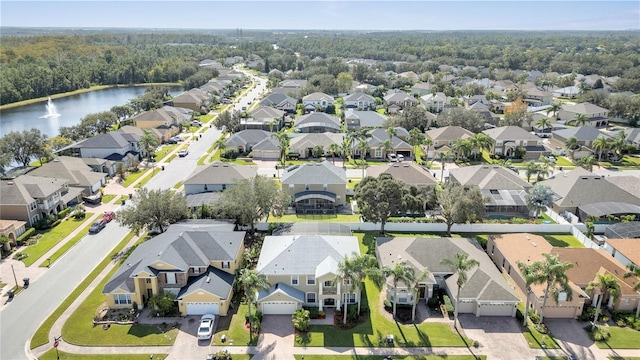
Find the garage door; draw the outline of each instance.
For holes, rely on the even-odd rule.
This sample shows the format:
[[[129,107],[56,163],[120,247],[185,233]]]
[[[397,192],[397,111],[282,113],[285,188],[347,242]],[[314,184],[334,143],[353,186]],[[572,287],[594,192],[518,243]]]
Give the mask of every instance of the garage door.
[[[263,314],[268,315],[276,315],[293,314],[297,309],[297,302],[277,301],[271,302],[262,302],[262,310]]]
[[[479,311],[479,316],[512,316],[514,305],[512,304],[481,304]]]
[[[187,315],[199,315],[210,314],[219,315],[219,303],[215,302],[186,302],[186,309]]]

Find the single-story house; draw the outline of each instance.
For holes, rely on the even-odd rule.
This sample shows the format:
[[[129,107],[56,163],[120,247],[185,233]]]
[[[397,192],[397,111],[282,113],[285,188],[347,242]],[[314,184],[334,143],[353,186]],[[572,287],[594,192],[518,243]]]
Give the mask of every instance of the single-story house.
[[[185,195],[209,192],[223,191],[231,187],[239,181],[252,178],[257,176],[257,166],[241,165],[219,161],[214,161],[213,163],[206,165],[199,166],[188,176],[184,182],[184,191]]]
[[[362,128],[377,128],[382,127],[384,123],[387,119],[387,117],[377,112],[373,111],[362,111],[349,109],[345,111],[345,122],[348,130],[356,130]]]
[[[299,134],[291,138],[290,142],[289,151],[291,153],[297,153],[300,158],[309,158],[314,157],[314,149],[317,147],[322,147],[323,151],[321,155],[322,156],[329,151],[329,146],[332,144],[340,145],[343,140],[343,135],[329,132],[319,133]]]
[[[377,177],[384,173],[391,175],[393,179],[398,180],[410,186],[422,187],[427,186],[436,186],[438,182],[433,175],[427,168],[406,162],[400,163],[392,163],[368,167],[365,171],[366,176]]]
[[[254,146],[264,140],[272,137],[271,133],[267,131],[259,129],[246,129],[233,134],[227,139],[225,141],[226,149],[229,150],[234,149],[240,154],[247,152],[251,152]]]

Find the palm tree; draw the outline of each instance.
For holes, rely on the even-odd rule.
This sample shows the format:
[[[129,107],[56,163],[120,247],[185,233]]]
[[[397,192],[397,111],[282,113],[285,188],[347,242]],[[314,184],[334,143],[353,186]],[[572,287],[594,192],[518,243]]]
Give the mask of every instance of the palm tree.
[[[540,322],[543,323],[546,304],[550,294],[550,292],[557,304],[560,293],[564,292],[566,294],[567,300],[571,301],[573,295],[566,272],[573,267],[573,264],[561,261],[558,255],[545,254],[541,254],[546,258],[540,263],[540,274],[545,278],[546,286],[544,293],[544,298],[540,315]]]
[[[286,165],[286,157],[290,143],[290,139],[287,133],[282,130],[280,131],[271,135],[271,136],[278,141],[281,154],[281,161],[282,165]]]
[[[415,154],[414,158],[418,161],[419,161],[418,157],[418,153],[416,149],[419,146],[425,142],[425,138],[419,128],[413,128],[409,133],[409,137],[408,139],[409,143],[413,148],[414,154]]]
[[[479,262],[475,259],[468,258],[469,255],[465,253],[457,253],[455,260],[447,259],[442,259],[441,264],[449,266],[454,273],[458,277],[457,282],[457,287],[456,302],[454,314],[454,327],[457,328],[460,295],[460,291],[463,285],[467,282],[468,278],[467,272],[471,271],[475,267],[479,266]]]
[[[309,330],[310,320],[310,314],[309,310],[301,309],[303,310],[297,310],[292,316],[292,322],[295,329],[301,332],[305,332]]]
[[[484,150],[488,151],[490,150],[493,144],[493,139],[487,135],[483,133],[478,133],[473,136],[470,140],[471,143],[474,149],[478,149],[481,154]]]
[[[547,114],[548,116],[551,112],[555,118],[558,112],[562,108],[561,104],[557,103],[554,103],[550,105],[550,106],[547,110]]]
[[[417,307],[418,299],[418,293],[420,285],[420,282],[427,278],[430,274],[429,270],[425,268],[421,273],[417,275],[413,282],[413,287],[412,285],[413,293],[412,318],[412,321],[415,321],[416,307]]]
[[[445,161],[447,156],[444,152],[440,152],[439,155],[439,159],[441,163],[441,182],[443,182],[443,178],[445,167]]]
[[[589,119],[585,114],[581,114],[579,113],[575,115],[573,119],[568,121],[567,124],[570,125],[572,124],[578,127],[583,126],[590,123]]]
[[[357,148],[360,152],[360,156],[362,161],[362,177],[364,180],[364,172],[366,165],[366,157],[367,153],[370,149],[370,147],[366,140],[361,140],[358,144]]]
[[[395,320],[396,313],[398,292],[397,286],[401,282],[409,286],[414,282],[416,278],[415,273],[415,268],[406,261],[401,261],[397,262],[393,268],[388,267],[384,267],[382,271],[386,277],[391,277],[392,282],[394,290],[393,305],[393,316]]]
[[[426,146],[425,155],[426,160],[428,160],[428,155],[430,148],[433,144],[434,143],[432,138],[426,137],[423,142],[422,145]],[[432,162],[433,160],[434,156],[433,158],[432,156]]]
[[[551,128],[552,126],[550,119],[546,117],[542,117],[536,122],[536,126],[542,129],[543,134],[547,128]]]
[[[222,159],[225,155],[226,146],[226,142],[224,138],[219,138],[215,143],[220,152],[220,156]]]
[[[526,287],[526,301],[525,306],[523,326],[527,326],[528,315],[530,299],[530,295],[532,292],[531,286],[534,284],[539,284],[545,281],[546,277],[542,276],[540,272],[541,263],[536,261],[528,265],[519,261],[518,260],[517,265],[521,274],[525,281]]]
[[[537,164],[536,167],[536,173],[535,171],[536,177],[536,181],[540,181],[545,180],[543,179],[551,174],[551,172],[547,164],[546,163],[544,164]]]
[[[573,137],[570,137],[566,140],[565,145],[569,151],[571,156],[572,161],[574,158],[574,152],[579,146],[579,144],[577,138],[572,136]]]
[[[462,157],[462,158],[466,157],[466,151],[467,147],[465,139],[458,138],[453,141],[451,148],[455,155],[455,159],[458,160]]]
[[[611,142],[611,147],[616,153],[621,158],[622,158],[626,143],[626,136],[624,132],[625,131],[619,131],[614,137],[612,143]]]
[[[389,137],[389,142],[392,143],[393,139],[393,137],[397,136],[397,132],[395,127],[392,126],[388,128],[387,127],[386,132]],[[397,155],[395,151],[393,153]]]
[[[253,327],[251,323],[251,307],[255,302],[256,295],[259,291],[263,289],[267,289],[271,286],[264,274],[258,273],[254,270],[245,268],[240,271],[238,281],[244,292],[244,294],[248,304],[248,316],[250,323],[250,335]]]
[[[582,157],[581,159],[576,162],[576,165],[580,166],[587,170],[591,172],[593,171],[593,167],[596,162],[595,158],[592,154],[588,156]]]
[[[588,285],[586,289],[587,291],[596,290],[598,293],[598,301],[596,306],[596,310],[593,324],[591,329],[594,329],[596,325],[599,315],[600,310],[602,305],[602,301],[607,295],[613,299],[613,302],[617,301],[621,294],[620,286],[616,277],[611,274],[607,273],[603,274],[597,273],[597,281],[591,281]]]
[[[640,278],[640,267],[636,266],[633,264],[629,264],[627,267],[629,271],[624,274],[624,278],[625,278],[633,277]],[[640,280],[637,280],[633,286],[633,291],[640,291]],[[635,317],[638,318],[640,317],[640,306],[638,306],[637,309]]]
[[[365,254],[358,256],[354,255],[355,269],[353,271],[357,279],[356,286],[361,292],[361,287],[364,280],[368,279],[372,281],[376,287],[380,288],[384,283],[385,277],[381,269],[379,268],[377,260],[375,256],[369,254]],[[358,314],[360,313],[361,305],[360,299],[358,302]]]
[[[393,148],[390,140],[386,139],[388,140],[384,140],[381,144],[382,150],[383,148],[383,155],[386,159],[387,154],[390,153]]]
[[[599,136],[601,137],[596,138],[592,143],[593,148],[598,152],[598,162],[600,162],[602,158],[602,154],[604,150],[605,149],[609,146],[609,142],[608,141],[604,136]]]
[[[328,151],[331,152],[333,165],[335,165],[335,157],[336,153],[340,154],[340,147],[339,145],[335,143],[331,143],[328,147]]]
[[[145,156],[146,156],[147,160],[151,160],[153,151],[158,145],[158,138],[149,130],[144,129],[139,141],[140,146],[143,148]]]
[[[530,177],[538,171],[538,165],[532,160],[526,163],[526,176],[527,182],[530,182]]]

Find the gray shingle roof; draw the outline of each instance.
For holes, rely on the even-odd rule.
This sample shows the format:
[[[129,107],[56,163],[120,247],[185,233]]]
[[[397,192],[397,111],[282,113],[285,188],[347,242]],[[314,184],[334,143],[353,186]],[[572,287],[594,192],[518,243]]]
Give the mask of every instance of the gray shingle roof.
[[[281,182],[286,185],[291,184],[346,184],[347,180],[345,168],[335,166],[326,160],[320,163],[308,163],[286,169],[282,177]]]
[[[345,96],[343,99],[344,102],[353,101],[375,102],[375,98],[372,96],[365,93],[355,93]]]
[[[464,139],[473,137],[474,133],[459,126],[445,126],[447,127],[438,128],[426,131],[425,133],[426,137],[428,137],[434,140],[453,140],[459,138]]]
[[[296,104],[297,100],[285,94],[281,93],[271,93],[262,100],[260,101],[260,105],[263,106],[278,106],[284,102],[288,102],[292,104]]]
[[[279,143],[277,140],[270,137],[263,140],[257,143],[251,148],[255,151],[256,150],[263,150],[261,151],[270,150],[279,150]]]
[[[522,128],[517,126],[506,126],[485,130],[482,132],[491,137],[491,138],[495,140],[541,140],[538,137],[528,132]]]
[[[309,114],[298,117],[295,122],[295,127],[298,128],[308,127],[315,126],[322,126],[335,129],[340,129],[340,119],[334,116],[325,113],[319,112],[314,112]]]
[[[413,164],[405,163],[392,163],[383,165],[373,166],[366,169],[366,176],[378,177],[380,174],[385,173],[389,174],[395,179],[401,181],[408,185],[423,186],[434,186],[438,184],[438,181],[433,177],[432,173],[428,170]]]
[[[450,171],[450,176],[454,180],[462,185],[476,185],[482,190],[526,190],[533,186],[524,180],[519,175],[504,167],[495,165],[476,165],[452,169]]]
[[[347,110],[345,113],[345,119],[348,125],[352,121],[357,121],[360,127],[369,127],[373,128],[377,127],[381,127],[388,118],[374,111],[367,111]]]
[[[244,179],[254,178],[257,174],[257,166],[241,165],[219,161],[216,161],[208,165],[198,166],[193,172],[184,182],[185,185],[200,184],[232,184]]]
[[[70,147],[83,148],[96,148],[105,149],[109,148],[118,149],[127,147],[131,143],[136,143],[140,140],[140,136],[133,134],[129,134],[118,132],[111,132],[104,134],[100,134],[84,140]]]
[[[610,136],[602,132],[598,129],[592,126],[580,126],[582,127],[570,128],[563,129],[561,130],[553,131],[553,135],[558,136],[564,139],[569,139],[570,137],[574,137],[578,140],[587,141],[592,141],[599,137],[611,138]]]
[[[61,190],[69,180],[63,179],[27,175],[23,175],[11,180],[2,180],[0,183],[0,204],[30,204],[36,199],[40,199],[48,197]]]
[[[378,128],[370,132],[371,138],[368,139],[367,142],[371,147],[379,147],[384,141],[389,140],[389,135],[387,134],[385,129]],[[393,149],[404,148],[413,148],[412,146],[403,140],[398,137],[394,136],[391,139],[391,144]],[[401,136],[401,132],[397,130],[401,128],[397,128],[396,131],[399,136]]]
[[[54,178],[67,179],[69,185],[77,185],[85,187],[89,187],[97,183],[106,178],[107,174],[103,173],[95,172],[80,158],[64,156],[61,156],[46,164],[30,172],[30,175]]]
[[[271,137],[271,133],[263,130],[251,129],[246,129],[248,130],[243,130],[232,135],[225,141],[226,145],[231,147],[242,146],[247,146],[247,144],[256,144],[261,141],[267,138]]]
[[[290,141],[290,150],[296,152],[301,152],[307,149],[312,148],[316,146],[322,146],[326,151],[329,145],[333,143],[337,144],[341,144],[343,138],[343,134],[329,133],[310,133],[308,134],[301,134],[292,138]]]
[[[235,276],[213,267],[209,267],[206,272],[195,278],[190,278],[186,286],[182,288],[176,297],[177,300],[181,300],[185,296],[194,292],[203,290],[219,297],[222,299],[226,299],[230,296]]]
[[[315,92],[310,94],[303,97],[303,101],[324,101],[322,100],[329,101],[333,101],[334,99],[333,97],[327,94],[320,92]]]

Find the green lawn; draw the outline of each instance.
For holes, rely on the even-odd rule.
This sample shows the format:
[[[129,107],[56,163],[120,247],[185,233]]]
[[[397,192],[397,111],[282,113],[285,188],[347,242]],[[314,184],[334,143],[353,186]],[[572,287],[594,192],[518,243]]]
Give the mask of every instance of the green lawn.
[[[153,360],[164,360],[169,354],[125,354],[100,354],[102,355],[94,354],[72,354],[59,351],[59,359],[57,357],[55,349],[51,349],[41,356],[38,360],[54,360],[58,359],[63,360],[115,360],[123,359],[132,360],[149,360],[151,355],[153,355]]]
[[[178,147],[178,144],[164,144],[160,150],[155,153],[156,157],[157,162],[164,160],[164,159],[167,155]]]
[[[349,179],[347,184],[347,188],[350,189],[355,189],[355,186],[361,182],[361,180],[359,179],[357,180],[353,179]]]
[[[442,359],[451,360],[485,360],[487,356],[483,355],[476,356],[472,355],[407,355],[403,356],[394,354],[393,359],[412,360],[444,360]],[[304,360],[346,360],[350,359],[365,360],[384,360],[386,356],[372,355],[304,355]],[[303,360],[302,355],[294,355],[296,360]]]
[[[269,216],[268,222],[282,222],[286,223],[305,222],[350,222],[355,223],[360,222],[358,214],[339,214],[307,215],[287,214],[281,217]]]
[[[226,344],[236,346],[252,346],[257,344],[258,336],[254,333],[251,339],[248,329],[245,326],[245,316],[249,310],[247,304],[242,303],[236,309],[230,309],[228,315],[225,317],[219,317],[218,323],[216,326],[216,332],[212,340],[212,345],[222,345]],[[224,334],[226,337],[226,343],[222,343],[219,341]],[[255,308],[251,311],[255,313]]]
[[[91,223],[90,223],[77,233],[73,238],[68,241],[52,254],[48,259],[50,259],[50,263],[53,263],[65,253],[73,246],[88,234],[89,228],[91,227]],[[49,265],[49,262],[43,263],[40,264],[40,267],[45,267]],[[88,213],[86,219],[94,214]]]
[[[87,219],[94,215],[91,213],[87,213],[84,219],[77,220],[72,217],[68,218],[53,228],[40,232],[44,236],[34,245],[28,246],[21,252],[29,254],[29,256],[22,260],[27,267],[32,265],[34,263],[42,256],[82,224]]]
[[[611,336],[608,341],[604,342],[596,342],[598,348],[626,349],[640,349],[640,331],[635,330],[627,328],[622,328],[615,326],[611,326],[607,328],[610,332]]]
[[[107,331],[100,326],[93,326],[92,320],[99,306],[104,303],[106,298],[102,293],[103,287],[118,269],[117,265],[96,287],[87,298],[66,321],[62,329],[62,336],[68,343],[81,346],[164,346],[173,344],[179,330],[170,324],[166,327],[159,325],[111,325]]]
[[[128,187],[134,182],[141,177],[147,174],[147,172],[151,171],[151,169],[145,169],[147,170],[140,171],[136,173],[129,173],[126,177],[126,178],[121,185],[124,187]]]
[[[115,194],[103,194],[101,201],[103,204],[108,203],[112,200],[118,195]]]
[[[556,157],[556,167],[563,166],[574,166],[574,163],[568,158],[564,156],[560,156]]]
[[[536,349],[540,349],[544,348],[549,349],[556,349],[560,348],[556,341],[554,337],[549,334],[542,334],[533,328],[533,326],[529,326],[528,328],[524,329],[522,333],[530,348]],[[544,347],[542,346],[544,343]]]
[[[640,357],[610,357],[607,359],[614,360],[640,360]]]
[[[152,171],[150,175],[146,176],[139,182],[133,187],[137,188],[141,188],[149,181],[158,173],[161,171],[162,171],[160,167],[155,167],[150,170]]]
[[[542,213],[540,217],[537,219],[535,221],[536,224],[541,224],[545,222],[543,221],[550,221],[551,224],[556,224],[556,222],[547,215],[548,214]]]
[[[623,161],[615,162],[609,162],[605,161],[599,162],[599,165],[605,167],[614,167],[631,168],[635,168],[640,167],[640,158],[636,157],[632,157],[627,155],[625,155],[622,160]]]
[[[30,343],[30,349],[33,349],[49,342],[49,333],[54,323],[62,314],[75,300],[97,276],[111,260],[111,256],[107,256],[96,267],[69,295],[43,323],[34,334]],[[121,251],[125,246],[134,236],[134,232],[130,232],[114,249],[112,254],[115,254]]]
[[[577,238],[570,234],[538,234],[545,238],[552,246],[557,247],[585,248],[583,244],[579,242]]]
[[[174,189],[178,189],[182,186],[184,182],[182,181],[180,181],[173,186]]]

